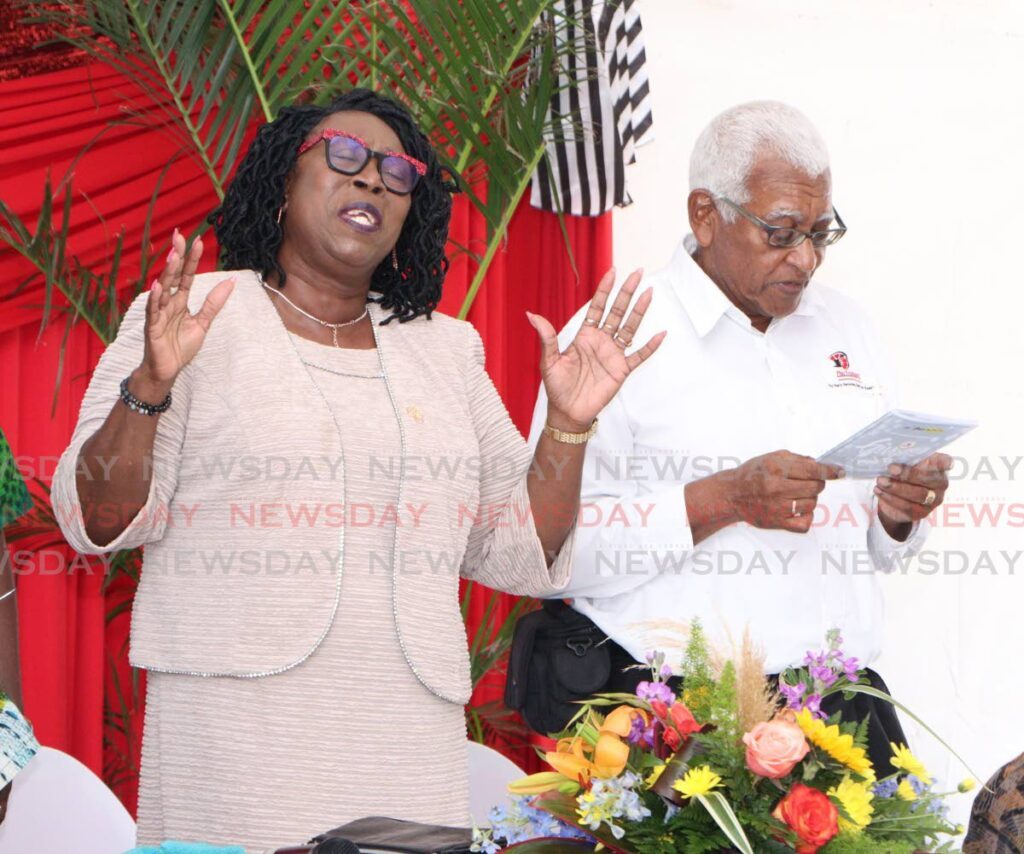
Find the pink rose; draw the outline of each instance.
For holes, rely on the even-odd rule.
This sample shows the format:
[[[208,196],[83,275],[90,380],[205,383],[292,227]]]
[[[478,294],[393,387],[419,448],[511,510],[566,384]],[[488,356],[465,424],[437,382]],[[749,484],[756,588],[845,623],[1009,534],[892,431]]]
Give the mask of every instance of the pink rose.
[[[771,721],[759,723],[751,731],[744,734],[742,739],[746,747],[746,765],[754,773],[765,778],[778,779],[787,775],[808,753],[809,747],[802,731],[796,723],[782,718],[777,718]]]

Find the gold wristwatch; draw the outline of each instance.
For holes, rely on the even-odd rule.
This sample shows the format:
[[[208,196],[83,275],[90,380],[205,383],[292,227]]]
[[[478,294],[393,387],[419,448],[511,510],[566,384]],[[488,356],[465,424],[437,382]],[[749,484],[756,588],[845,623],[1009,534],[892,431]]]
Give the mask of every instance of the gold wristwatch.
[[[596,417],[587,431],[580,433],[567,432],[559,430],[548,424],[543,428],[543,432],[558,442],[575,445],[584,443],[594,436],[597,430],[598,424],[598,420]]]

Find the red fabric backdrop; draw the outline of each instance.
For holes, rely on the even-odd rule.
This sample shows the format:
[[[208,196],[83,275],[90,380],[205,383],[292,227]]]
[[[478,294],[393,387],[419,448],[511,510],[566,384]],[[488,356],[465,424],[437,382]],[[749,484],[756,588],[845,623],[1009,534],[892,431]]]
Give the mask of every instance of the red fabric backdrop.
[[[172,228],[192,229],[217,202],[209,182],[161,126],[162,118],[130,81],[97,64],[84,64],[51,73],[32,73],[0,83],[0,199],[35,229],[47,173],[58,183],[87,144],[93,144],[73,168],[72,252],[88,267],[106,270],[117,233],[126,230],[123,282],[138,274],[143,224],[149,200],[161,171],[171,161],[154,213],[152,248],[165,247]],[[125,660],[127,613],[107,620],[108,611],[124,598],[124,588],[103,589],[102,575],[58,550],[16,555],[25,708],[42,742],[72,753],[97,772],[134,746],[131,739],[104,744],[104,701],[115,712],[131,678]],[[566,219],[580,275],[572,271],[557,218],[522,205],[513,218],[506,243],[493,265],[470,314],[487,347],[488,368],[518,427],[527,430],[539,378],[536,337],[523,312],[542,313],[559,327],[588,296],[611,259],[611,217]],[[82,395],[103,345],[82,322],[70,330],[63,366],[59,358],[65,322],[55,322],[39,335],[43,291],[39,283],[14,293],[33,268],[15,252],[3,246],[0,251],[0,418],[24,474],[48,481],[73,428]],[[486,231],[481,219],[462,198],[456,203],[451,232],[454,241],[480,251]],[[474,270],[469,258],[454,258],[441,309],[453,314],[461,304]],[[133,810],[137,790],[130,780],[114,789]],[[478,591],[469,623],[474,626],[481,618],[484,591]],[[493,699],[501,687],[492,683],[478,689],[483,699]],[[212,269],[213,248],[207,251],[204,269]],[[529,765],[528,750],[514,757]],[[129,710],[138,722],[141,708]]]

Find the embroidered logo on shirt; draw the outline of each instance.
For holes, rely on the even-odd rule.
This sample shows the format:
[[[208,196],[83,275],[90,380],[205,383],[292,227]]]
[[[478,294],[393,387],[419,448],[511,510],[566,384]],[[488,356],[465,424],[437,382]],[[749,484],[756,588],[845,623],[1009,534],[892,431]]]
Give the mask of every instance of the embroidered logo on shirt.
[[[833,387],[850,386],[870,390],[873,386],[864,383],[859,372],[850,369],[850,361],[846,352],[838,350],[828,356],[835,370],[836,382],[829,384]]]
[[[406,409],[407,414],[415,423],[421,423],[424,417],[422,411],[416,405],[409,405]]]

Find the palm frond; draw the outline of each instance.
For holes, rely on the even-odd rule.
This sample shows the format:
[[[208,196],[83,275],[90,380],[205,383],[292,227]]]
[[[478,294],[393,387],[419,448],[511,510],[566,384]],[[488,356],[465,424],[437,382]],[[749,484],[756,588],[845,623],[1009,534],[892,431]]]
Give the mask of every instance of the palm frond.
[[[271,5],[261,0],[60,0],[53,2],[22,0],[30,23],[55,27],[66,41],[130,78],[169,122],[160,122],[194,157],[221,199],[246,134],[257,119],[271,121],[283,105],[325,80],[330,72],[318,54],[320,46],[329,42],[349,4],[343,0],[310,4],[289,0]]]

